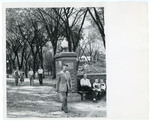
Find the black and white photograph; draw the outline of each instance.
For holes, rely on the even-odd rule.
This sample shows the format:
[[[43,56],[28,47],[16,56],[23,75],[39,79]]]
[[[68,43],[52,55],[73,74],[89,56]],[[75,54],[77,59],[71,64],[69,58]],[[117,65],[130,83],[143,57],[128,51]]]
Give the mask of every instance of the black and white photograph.
[[[1,88],[0,111],[2,120],[50,120],[103,120],[147,120],[149,117],[149,99],[150,101],[149,84],[149,55],[149,32],[150,2],[134,2],[136,1],[127,2],[119,0],[114,2],[100,2],[88,1],[83,2],[77,0],[74,2],[57,2],[52,0],[48,2],[39,0],[32,2],[34,0],[22,0],[18,2],[3,1],[0,14],[2,21],[0,24],[2,41],[0,41],[0,66]]]
[[[92,117],[107,118],[107,81],[106,52],[105,29],[105,7],[71,7],[13,7],[5,8],[6,36],[6,110],[6,118],[56,118],[85,117]]]

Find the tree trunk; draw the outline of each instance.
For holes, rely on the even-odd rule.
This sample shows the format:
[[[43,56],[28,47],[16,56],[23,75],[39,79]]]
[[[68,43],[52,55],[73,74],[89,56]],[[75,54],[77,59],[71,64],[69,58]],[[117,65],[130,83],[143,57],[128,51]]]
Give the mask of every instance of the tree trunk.
[[[53,56],[52,63],[52,78],[55,79],[56,77],[56,69],[55,62],[55,58]]]
[[[104,47],[106,49],[105,37],[105,35],[102,36]]]
[[[43,55],[42,46],[39,53],[40,63],[40,65],[43,70],[43,78],[45,78],[44,72],[43,59]]]
[[[22,54],[20,67],[22,70],[24,60],[25,48],[25,44],[23,50]]]
[[[10,73],[12,73],[13,69],[13,60],[11,60],[9,61]]]
[[[27,79],[28,77],[28,72],[27,68],[28,64],[27,66],[27,60],[25,63],[25,75]]]
[[[34,78],[35,78],[36,66],[36,57],[34,55],[33,59],[34,58],[33,62],[33,66]]]
[[[55,58],[53,58],[52,61],[52,76],[53,74],[52,79],[54,79],[56,78],[56,67],[55,62]]]
[[[54,58],[56,54],[57,46],[57,41],[54,45],[54,43],[52,44],[53,46],[53,53],[54,51],[52,62],[52,78],[55,79],[56,77],[56,71],[55,58]]]
[[[19,58],[18,54],[16,54],[18,67],[20,71],[20,65]]]

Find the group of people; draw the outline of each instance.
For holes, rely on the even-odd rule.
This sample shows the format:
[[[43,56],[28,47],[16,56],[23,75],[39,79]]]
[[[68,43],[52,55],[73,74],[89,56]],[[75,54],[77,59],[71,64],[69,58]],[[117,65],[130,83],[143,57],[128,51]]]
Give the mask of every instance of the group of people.
[[[62,103],[61,110],[65,112],[66,114],[68,111],[67,102],[68,92],[71,92],[72,86],[72,82],[70,72],[68,70],[68,65],[63,65],[63,67],[62,71],[60,71],[57,75],[56,91],[60,93],[61,101]],[[102,78],[100,79],[100,83],[98,79],[95,79],[95,81],[92,85],[89,79],[87,79],[87,76],[86,72],[83,76],[83,77],[80,81],[81,88],[83,92],[84,93],[82,94],[86,94],[84,92],[88,92],[88,93],[92,94],[93,100],[95,103],[98,99],[99,95],[104,94],[106,90],[106,86]]]
[[[103,79],[101,78],[99,83],[99,79],[95,79],[94,83],[92,85],[89,79],[87,78],[87,74],[85,74],[87,73],[83,74],[83,77],[80,81],[81,89],[83,93],[82,96],[82,100],[85,100],[85,97],[87,93],[91,95],[92,95],[93,101],[96,102],[97,102],[97,101],[100,97],[101,96],[104,94],[105,94],[106,90],[106,84],[105,84]]]
[[[14,72],[15,84],[17,87],[19,83],[19,77],[20,79],[21,85],[24,81],[24,72],[23,71],[18,69],[18,66]],[[28,75],[30,82],[30,86],[34,86],[34,73],[32,67],[28,73]],[[39,68],[38,70],[37,74],[38,72],[39,82],[41,86],[43,83],[43,70],[40,66]]]

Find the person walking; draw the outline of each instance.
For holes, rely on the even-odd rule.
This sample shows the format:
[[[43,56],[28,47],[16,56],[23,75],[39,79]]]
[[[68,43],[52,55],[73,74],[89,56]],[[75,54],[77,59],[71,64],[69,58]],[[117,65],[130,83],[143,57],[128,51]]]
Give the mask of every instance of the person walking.
[[[21,85],[24,81],[24,73],[21,68],[20,75],[20,79]]]
[[[19,75],[20,75],[18,67],[17,67],[15,71],[14,72],[15,83],[17,87],[18,85]]]
[[[61,110],[62,110],[66,113],[68,113],[67,100],[68,92],[71,91],[72,85],[72,83],[70,73],[68,70],[68,66],[66,64],[64,67],[63,65],[63,70],[59,72],[57,76],[58,78],[58,80],[56,84],[56,91],[59,92],[60,92],[61,102],[62,100],[62,105]]]
[[[30,81],[30,86],[34,86],[34,78],[33,75],[34,77],[34,73],[32,69],[32,68],[31,68],[28,74]]]
[[[43,83],[43,70],[40,66],[38,70],[39,82],[41,86]]]

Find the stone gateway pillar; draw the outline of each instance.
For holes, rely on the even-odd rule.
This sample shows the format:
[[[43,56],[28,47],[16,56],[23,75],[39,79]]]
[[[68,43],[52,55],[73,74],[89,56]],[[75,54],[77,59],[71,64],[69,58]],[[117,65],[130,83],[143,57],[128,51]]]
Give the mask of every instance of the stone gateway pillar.
[[[71,90],[73,91],[69,92],[68,97],[68,101],[80,101],[81,99],[81,95],[76,92],[78,92],[77,88],[78,90],[77,85],[77,59],[76,61],[77,56],[76,53],[72,52],[60,52],[62,53],[57,53],[55,57],[56,71],[56,75],[63,69],[63,65],[68,65],[68,69],[70,73],[72,82],[72,88]],[[61,101],[60,98],[59,93],[56,97],[56,100]]]

